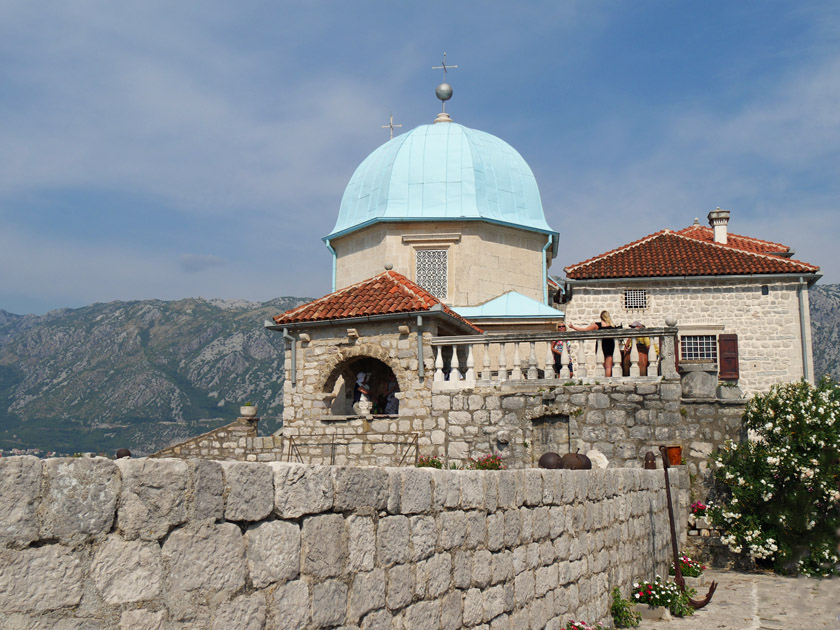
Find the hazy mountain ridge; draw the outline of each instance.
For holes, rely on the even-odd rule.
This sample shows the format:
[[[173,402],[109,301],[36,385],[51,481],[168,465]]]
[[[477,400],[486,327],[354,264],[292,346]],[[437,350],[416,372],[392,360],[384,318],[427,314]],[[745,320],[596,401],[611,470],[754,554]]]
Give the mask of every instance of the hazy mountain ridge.
[[[148,453],[171,443],[229,422],[238,415],[238,405],[248,400],[260,405],[263,432],[273,431],[282,412],[281,386],[283,375],[281,335],[263,330],[263,320],[305,302],[308,298],[283,297],[260,303],[192,298],[169,302],[160,300],[100,303],[77,309],[61,309],[42,315],[18,315],[0,310],[0,449],[38,448],[66,453],[84,450],[111,452],[123,445],[138,453]],[[840,380],[840,285],[816,285],[809,293],[816,375],[829,374]]]
[[[281,386],[283,375],[281,335],[263,330],[263,321],[308,299],[289,297],[258,303],[192,298],[170,302],[154,300],[97,304],[77,309],[65,309],[40,316],[11,314],[0,310],[0,448],[38,448],[65,452],[79,450],[110,450],[120,444],[141,452],[149,452],[180,438],[205,431],[236,418],[239,404],[249,400],[260,405],[266,430],[271,429],[282,410]]]

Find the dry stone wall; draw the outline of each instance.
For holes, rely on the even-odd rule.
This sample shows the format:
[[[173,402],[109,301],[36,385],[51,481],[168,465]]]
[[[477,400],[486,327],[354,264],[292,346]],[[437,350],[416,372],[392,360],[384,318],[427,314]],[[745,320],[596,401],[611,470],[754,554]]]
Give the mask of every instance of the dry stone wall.
[[[628,469],[584,471],[445,471],[409,468],[351,468],[197,460],[92,458],[41,460],[31,457],[0,458],[0,501],[13,509],[0,510],[0,626],[7,630],[74,629],[205,629],[356,628],[362,630],[402,628],[559,628],[567,618],[608,621],[610,588],[666,571],[669,546],[666,503],[661,472]]]
[[[283,460],[284,442],[282,435],[265,436],[261,437],[257,435],[259,418],[239,417],[235,422],[177,444],[155,453],[152,457],[191,459],[197,458],[221,460],[233,460],[257,462],[279,461]]]

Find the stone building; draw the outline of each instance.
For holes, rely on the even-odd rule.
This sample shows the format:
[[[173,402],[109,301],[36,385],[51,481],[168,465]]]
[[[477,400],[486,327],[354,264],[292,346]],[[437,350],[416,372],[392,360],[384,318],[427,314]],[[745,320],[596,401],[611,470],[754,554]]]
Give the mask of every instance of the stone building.
[[[567,301],[564,306],[570,322],[595,322],[601,310],[609,310],[617,326],[638,320],[649,326],[660,326],[667,316],[679,316],[678,357],[681,373],[697,372],[689,378],[699,380],[704,374],[713,390],[718,381],[738,385],[746,394],[767,390],[772,384],[814,378],[808,291],[820,276],[818,267],[792,258],[793,251],[786,245],[728,233],[729,211],[719,209],[708,213],[709,227],[696,223],[680,231],[663,230],[565,269]]]

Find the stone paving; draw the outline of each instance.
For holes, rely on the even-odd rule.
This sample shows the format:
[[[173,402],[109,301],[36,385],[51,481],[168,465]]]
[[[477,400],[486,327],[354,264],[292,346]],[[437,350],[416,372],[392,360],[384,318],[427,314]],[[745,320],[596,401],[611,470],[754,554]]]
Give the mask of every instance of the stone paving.
[[[657,621],[643,621],[639,630],[686,630],[695,629],[770,630],[792,629],[799,630],[825,629],[840,630],[840,578],[826,579],[792,578],[766,573],[746,573],[713,570],[706,572],[707,577],[718,582],[718,588],[710,604],[689,617]],[[697,588],[699,597],[705,596],[708,587]]]

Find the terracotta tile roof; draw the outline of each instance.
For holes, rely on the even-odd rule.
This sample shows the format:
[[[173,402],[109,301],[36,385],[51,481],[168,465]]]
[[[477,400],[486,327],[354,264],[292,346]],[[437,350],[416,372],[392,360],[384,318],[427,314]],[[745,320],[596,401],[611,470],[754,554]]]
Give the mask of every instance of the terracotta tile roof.
[[[579,280],[617,278],[687,276],[816,273],[820,268],[800,261],[727,244],[723,245],[669,230],[662,230],[629,244],[574,265],[565,268],[567,278]],[[758,242],[774,246],[779,244],[751,239]]]
[[[755,238],[738,235],[730,232],[727,236],[727,246],[754,252],[774,254],[779,254],[787,252],[791,249],[788,246],[778,243]],[[694,224],[675,233],[711,243],[714,243],[714,233],[712,228],[707,226],[698,225]]]
[[[404,276],[394,271],[388,271],[345,288],[308,303],[287,311],[273,318],[277,325],[297,323],[336,320],[378,315],[405,313],[427,312],[439,304],[443,311],[466,326],[479,333],[484,332],[456,313],[431,294]]]

